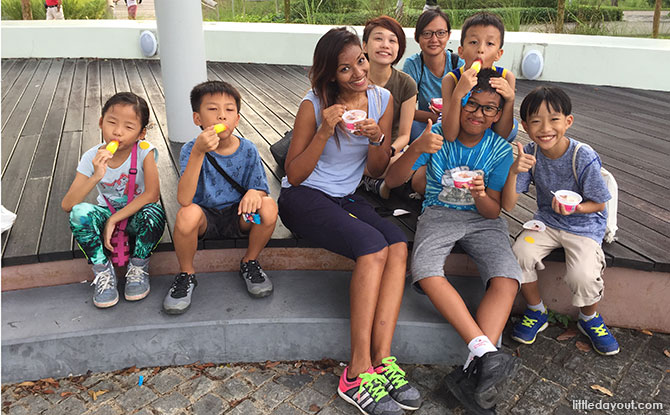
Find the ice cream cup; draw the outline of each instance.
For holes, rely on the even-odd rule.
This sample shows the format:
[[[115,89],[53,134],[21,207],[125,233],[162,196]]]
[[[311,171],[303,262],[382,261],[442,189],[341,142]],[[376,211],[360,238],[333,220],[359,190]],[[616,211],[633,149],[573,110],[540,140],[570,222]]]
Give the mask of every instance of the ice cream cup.
[[[352,133],[356,131],[355,124],[366,119],[367,115],[365,111],[359,110],[351,110],[345,112],[342,117],[346,127]]]
[[[454,186],[458,188],[468,188],[470,183],[477,174],[476,172],[472,171],[460,171],[453,174]]]
[[[572,191],[566,190],[557,190],[554,194],[559,204],[564,206],[565,210],[568,212],[573,212],[578,204],[582,203],[582,197],[577,193]]]
[[[441,111],[443,107],[443,99],[441,98],[432,98],[431,101],[431,105],[435,108]]]

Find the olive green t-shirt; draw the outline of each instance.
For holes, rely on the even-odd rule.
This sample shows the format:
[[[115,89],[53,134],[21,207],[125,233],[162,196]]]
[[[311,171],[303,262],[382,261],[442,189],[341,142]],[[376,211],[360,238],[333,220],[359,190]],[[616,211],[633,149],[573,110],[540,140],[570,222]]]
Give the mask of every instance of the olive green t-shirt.
[[[391,92],[393,99],[393,111],[392,138],[394,142],[398,135],[399,122],[402,103],[414,96],[416,96],[418,91],[414,80],[410,76],[403,72],[399,71],[392,67],[392,73],[388,81],[383,87]]]

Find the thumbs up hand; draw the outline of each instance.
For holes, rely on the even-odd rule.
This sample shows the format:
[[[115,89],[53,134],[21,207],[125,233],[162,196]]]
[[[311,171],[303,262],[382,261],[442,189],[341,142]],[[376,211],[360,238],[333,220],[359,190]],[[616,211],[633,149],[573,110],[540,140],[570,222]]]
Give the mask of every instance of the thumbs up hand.
[[[523,146],[520,142],[517,141],[516,144],[518,152],[515,160],[510,169],[511,174],[516,174],[528,172],[536,163],[536,159],[533,155],[524,153]]]
[[[428,118],[427,126],[421,136],[417,138],[413,144],[418,151],[422,153],[426,153],[433,154],[440,150],[444,142],[442,135],[431,132],[432,124],[432,120]]]

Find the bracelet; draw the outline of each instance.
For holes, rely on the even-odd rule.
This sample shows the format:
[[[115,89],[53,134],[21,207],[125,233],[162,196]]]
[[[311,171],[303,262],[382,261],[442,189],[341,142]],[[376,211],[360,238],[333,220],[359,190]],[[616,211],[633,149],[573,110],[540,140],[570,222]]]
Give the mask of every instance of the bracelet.
[[[379,140],[377,141],[371,141],[373,140],[369,139],[369,145],[376,146],[381,146],[384,141],[385,137],[383,133],[382,134]]]

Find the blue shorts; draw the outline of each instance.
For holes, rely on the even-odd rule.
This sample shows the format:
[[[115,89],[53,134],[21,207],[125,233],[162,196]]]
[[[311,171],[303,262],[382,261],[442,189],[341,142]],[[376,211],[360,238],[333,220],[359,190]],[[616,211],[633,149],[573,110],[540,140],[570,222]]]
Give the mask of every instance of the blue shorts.
[[[300,237],[307,239],[321,247],[354,260],[361,256],[377,252],[388,246],[401,242],[406,243],[407,239],[404,233],[394,224],[378,215],[370,204],[363,198],[357,195],[351,195],[343,197],[332,197],[321,191],[304,186],[296,186],[282,189],[278,200],[279,214],[284,225]]]

